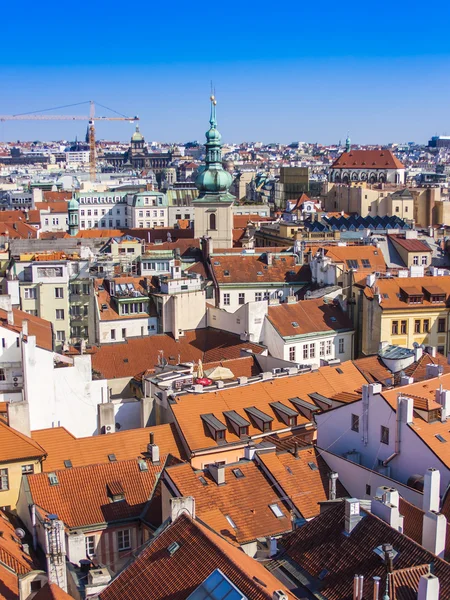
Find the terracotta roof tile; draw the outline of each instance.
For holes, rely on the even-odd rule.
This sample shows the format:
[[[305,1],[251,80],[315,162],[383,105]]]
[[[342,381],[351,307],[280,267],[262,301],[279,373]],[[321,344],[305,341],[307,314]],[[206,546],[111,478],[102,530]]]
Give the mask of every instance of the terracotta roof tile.
[[[125,592],[127,597],[143,600],[184,600],[216,569],[220,569],[249,600],[271,600],[274,590],[283,590],[289,600],[294,600],[293,596],[280,581],[261,564],[196,521],[183,514],[142,551],[136,560],[117,577],[100,595],[100,600],[123,600]],[[171,557],[166,549],[173,541],[179,544],[179,548]]]
[[[272,486],[253,461],[242,462],[225,466],[225,484],[218,486],[207,471],[195,471],[187,464],[175,466],[167,469],[166,473],[182,496],[194,496],[196,516],[222,536],[233,542],[244,544],[262,537],[277,535],[292,530],[290,515]],[[283,516],[278,518],[269,507],[270,504],[277,504]],[[237,477],[232,473],[238,469],[243,476]],[[200,475],[208,484],[204,486],[199,480]],[[229,516],[236,527],[235,529],[225,517]]]
[[[417,239],[406,239],[405,236],[399,235],[390,235],[389,237],[396,245],[400,246],[409,252],[428,252],[432,255],[432,250],[425,241]]]
[[[232,285],[244,283],[262,283],[290,282],[294,283],[309,282],[311,278],[309,266],[305,265],[298,265],[296,256],[287,254],[283,255],[274,254],[272,248],[270,251],[273,257],[271,266],[267,264],[267,251],[263,254],[256,254],[248,255],[240,254],[212,255],[211,260],[211,267],[219,284],[228,284]],[[225,274],[227,271],[229,275]]]
[[[28,321],[28,334],[36,337],[36,344],[37,346],[47,350],[53,350],[53,339],[52,324],[48,321],[36,316],[31,315],[23,311],[17,309],[13,309],[14,324],[8,324],[8,312],[0,308],[0,326],[8,329],[17,333],[22,333],[23,321]]]
[[[176,365],[179,358],[181,362],[201,360],[206,363],[238,358],[242,349],[248,349],[257,354],[261,353],[264,349],[261,345],[241,341],[238,335],[210,328],[187,331],[177,342],[171,335],[165,334],[129,339],[123,343],[106,344],[100,347],[92,356],[92,368],[107,379],[126,377],[132,377],[148,370],[153,370],[157,364],[162,351],[169,364]]]
[[[4,463],[17,461],[28,458],[39,458],[45,456],[45,450],[35,441],[5,424],[3,421],[0,421],[0,463]]]
[[[423,294],[423,289],[438,282],[439,286],[443,291],[447,299],[450,294],[450,276],[425,276],[423,277],[400,277],[381,279],[377,279],[374,288],[365,287],[364,292],[367,298],[373,299],[376,288],[381,296],[381,309],[404,309],[408,306],[408,310],[415,309],[421,310],[425,306],[432,307],[436,310],[446,308],[445,301],[441,303],[431,303],[426,295],[420,304],[408,304],[402,292],[405,288],[412,287],[416,289],[418,294]]]
[[[159,446],[161,455],[170,454],[178,458],[184,458],[184,451],[174,424],[166,424],[156,426],[122,431],[110,434],[79,438],[75,438],[69,431],[61,427],[32,431],[32,439],[45,449],[47,456],[42,465],[42,469],[45,473],[65,468],[64,461],[70,460],[73,467],[85,466],[96,464],[109,464],[108,456],[114,453],[118,461],[130,460],[146,454],[151,432],[154,436],[154,443]]]
[[[56,471],[58,483],[51,485],[48,474],[44,473],[27,476],[33,502],[47,513],[55,514],[70,528],[113,522],[127,519],[138,518],[143,511],[155,488],[158,478],[164,467],[168,456],[161,456],[160,465],[153,465],[150,460],[145,461],[148,466],[147,470],[140,469],[138,460],[126,460]],[[125,492],[125,501],[110,502],[107,485],[113,482],[120,482]]]
[[[393,571],[395,572],[389,573],[389,589],[391,600],[417,600],[418,596],[417,595],[420,577],[430,572],[430,565],[426,564]]]
[[[282,337],[291,337],[305,334],[322,332],[327,331],[334,331],[353,330],[353,324],[347,314],[343,312],[341,308],[333,303],[324,303],[323,298],[318,299],[304,300],[293,303],[283,303],[268,307],[268,319]]]
[[[349,152],[343,152],[330,167],[334,169],[405,169],[404,165],[397,159],[391,151],[387,150],[352,150]]]
[[[46,583],[33,597],[34,600],[72,600],[73,597],[68,594],[57,585],[53,583]]]

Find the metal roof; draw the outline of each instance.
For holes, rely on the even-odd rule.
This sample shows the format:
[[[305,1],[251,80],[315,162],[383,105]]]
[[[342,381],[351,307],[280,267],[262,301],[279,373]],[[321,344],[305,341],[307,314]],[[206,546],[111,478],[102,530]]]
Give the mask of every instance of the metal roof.
[[[208,414],[200,415],[201,419],[211,427],[215,430],[220,431],[226,431],[227,427],[214,416],[214,414],[210,413]]]
[[[227,411],[223,412],[223,415],[227,418],[234,422],[234,423],[240,427],[246,427],[250,426],[250,422],[245,419],[241,416],[236,412],[236,411],[232,410],[231,411]]]
[[[278,401],[269,404],[274,409],[285,414],[290,417],[294,417],[298,416],[298,412],[287,406]]]
[[[263,422],[270,422],[274,420],[273,417],[270,416],[255,407],[249,407],[244,409],[246,413],[253,417],[262,421]]]

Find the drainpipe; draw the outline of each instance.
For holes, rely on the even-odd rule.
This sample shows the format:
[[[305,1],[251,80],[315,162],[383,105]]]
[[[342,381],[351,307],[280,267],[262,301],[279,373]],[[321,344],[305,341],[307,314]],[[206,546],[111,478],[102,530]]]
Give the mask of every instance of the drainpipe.
[[[34,504],[32,505],[31,506],[32,528],[33,529],[32,533],[33,541],[33,547],[36,552],[37,548],[37,543],[36,522],[36,509]]]

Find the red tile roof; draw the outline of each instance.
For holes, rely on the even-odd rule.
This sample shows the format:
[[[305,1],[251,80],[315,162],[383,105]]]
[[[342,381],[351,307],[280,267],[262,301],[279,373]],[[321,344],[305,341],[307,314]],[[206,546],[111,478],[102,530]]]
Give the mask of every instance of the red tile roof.
[[[292,526],[289,512],[271,485],[253,461],[243,462],[225,466],[225,485],[218,486],[207,470],[195,472],[189,464],[178,465],[167,469],[166,473],[175,486],[181,496],[194,496],[196,516],[218,533],[230,541],[245,544],[262,537],[277,535],[291,530]],[[278,518],[269,507],[270,504],[277,504],[284,517]],[[237,477],[232,472],[238,468],[243,476]],[[226,518],[228,515],[236,526],[235,529]],[[204,486],[199,480],[200,475],[208,484]]]
[[[50,202],[54,202],[69,201],[72,197],[72,192],[64,191],[57,192],[51,191],[44,191],[43,194],[44,201],[50,203]]]
[[[33,596],[33,600],[73,600],[73,597],[68,594],[57,585],[53,583],[47,583]]]
[[[30,458],[40,458],[45,456],[46,452],[37,442],[16,430],[10,427],[0,420],[0,463],[8,463]]]
[[[404,169],[405,167],[394,155],[390,150],[353,150],[351,151],[342,153],[331,166],[332,169],[387,169]]]
[[[134,459],[146,453],[151,432],[154,436],[154,443],[159,446],[161,455],[171,454],[178,458],[184,458],[184,451],[177,430],[173,424],[164,424],[147,428],[141,428],[116,432],[111,434],[77,438],[63,427],[58,427],[33,431],[32,436],[33,440],[46,450],[47,456],[42,465],[42,471],[49,472],[65,468],[64,461],[69,459],[74,467],[96,464],[109,464],[108,455],[115,454],[118,461]]]
[[[427,252],[431,254],[432,250],[425,241],[417,239],[406,239],[405,236],[399,235],[390,235],[389,238],[396,244],[400,246],[409,252]]]
[[[160,465],[153,465],[150,460],[145,461],[149,470],[141,470],[138,460],[127,460],[74,468],[56,471],[59,484],[51,485],[48,474],[44,473],[27,476],[33,503],[47,513],[56,514],[69,528],[73,528],[119,521],[126,519],[137,519],[142,513],[154,490],[159,475],[163,469],[168,456],[161,455]],[[125,501],[110,502],[107,485],[119,481],[125,492]]]
[[[265,569],[263,565],[223,539],[198,522],[183,514],[171,526],[166,529],[144,549],[133,563],[116,577],[113,581],[99,596],[101,600],[123,600],[125,596],[142,600],[185,600],[216,569],[220,569],[249,600],[271,600],[274,590],[282,590],[290,600],[295,598],[275,576]],[[167,550],[168,546],[175,541],[180,546],[171,557]]]
[[[324,303],[323,298],[318,299],[304,300],[293,303],[283,303],[268,307],[268,319],[282,337],[288,337],[332,331],[353,330],[353,325],[351,320],[345,312],[338,306],[333,303]]]
[[[240,254],[213,255],[211,258],[211,267],[219,284],[227,284],[232,285],[246,283],[258,284],[256,283],[296,283],[307,282],[311,280],[310,270],[307,265],[301,265],[297,264],[297,256],[286,254],[281,255],[271,253],[268,249],[268,251],[263,254],[246,255]],[[267,265],[267,252],[272,254],[272,265]],[[228,271],[228,275],[224,274]]]
[[[92,356],[92,366],[94,370],[102,374],[104,378],[109,379],[123,377],[132,377],[145,371],[154,369],[162,352],[168,363],[174,365],[179,362],[196,361],[211,362],[237,358],[240,356],[241,349],[248,349],[257,354],[261,353],[265,348],[256,344],[241,341],[238,335],[210,328],[187,331],[177,342],[171,335],[165,334],[129,339],[123,343],[106,344],[100,347]]]
[[[28,335],[35,336],[36,338],[36,345],[41,348],[48,350],[53,350],[53,338],[52,325],[50,322],[17,309],[13,309],[14,324],[8,324],[7,311],[0,309],[0,326],[20,334],[22,331],[24,320],[28,321]]]

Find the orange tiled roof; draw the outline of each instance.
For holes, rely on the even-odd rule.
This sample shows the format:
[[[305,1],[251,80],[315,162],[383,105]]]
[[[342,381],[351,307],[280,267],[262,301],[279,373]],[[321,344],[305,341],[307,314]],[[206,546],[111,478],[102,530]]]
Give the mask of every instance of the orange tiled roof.
[[[37,442],[5,424],[4,422],[0,420],[0,463],[8,463],[30,458],[40,458],[45,456],[46,452]]]
[[[149,470],[140,470],[138,460],[126,460],[56,471],[59,483],[51,486],[47,472],[27,476],[28,482],[33,503],[47,513],[55,514],[70,528],[80,527],[137,518],[141,515],[154,490],[159,475],[163,469],[168,456],[161,455],[160,465],[153,465],[150,460],[145,461]],[[125,493],[125,501],[111,502],[108,493],[108,484],[119,481]]]
[[[240,357],[241,349],[248,349],[257,354],[261,353],[264,349],[261,345],[241,341],[238,335],[210,328],[187,331],[177,342],[171,335],[163,334],[130,339],[123,343],[106,344],[100,347],[92,356],[92,368],[107,379],[122,377],[130,377],[154,368],[158,363],[158,358],[162,352],[169,365],[177,365],[179,357],[181,362],[201,360],[205,363],[224,360]]]
[[[349,152],[343,152],[330,167],[333,169],[387,169],[404,169],[405,167],[394,155],[390,150],[352,150]]]
[[[277,590],[282,590],[289,600],[294,600],[295,596],[287,589],[285,585],[262,565],[197,521],[191,519],[185,514],[181,514],[172,525],[167,528],[143,550],[132,564],[121,572],[99,596],[101,600],[123,600],[124,595],[142,600],[184,600],[216,569],[220,569],[249,600],[272,600],[273,593]],[[172,542],[178,542],[179,548],[171,557],[166,549]]]
[[[335,245],[331,246],[322,245],[321,248],[324,248],[326,256],[331,258],[335,262],[343,264],[345,272],[350,268],[347,261],[357,261],[357,274],[362,273],[365,275],[374,272],[384,272],[387,268],[383,254],[380,249],[370,246],[351,245],[343,246],[339,246]],[[318,249],[316,246],[313,251]],[[366,262],[361,261],[368,261],[368,267]]]
[[[310,271],[308,265],[297,265],[297,256],[286,254],[281,256],[273,254],[272,265],[267,265],[266,252],[273,253],[271,248],[263,254],[246,255],[240,254],[213,255],[211,258],[211,267],[219,284],[228,284],[232,285],[246,283],[258,284],[281,282],[287,282],[298,283],[310,281]],[[227,276],[225,272],[229,273]]]
[[[72,192],[62,191],[58,192],[50,191],[44,191],[43,194],[44,201],[50,203],[50,202],[54,202],[69,201],[72,197]]]
[[[53,583],[46,583],[33,597],[34,600],[73,600],[73,597],[68,594],[57,585]]]
[[[35,204],[35,208],[40,212],[42,210],[46,211],[50,211],[50,213],[68,213],[68,201],[60,201],[58,202],[41,202]]]
[[[275,452],[258,454],[258,458],[281,488],[283,492],[293,503],[299,512],[306,520],[316,516],[320,513],[319,503],[329,499],[329,482],[328,475],[331,471],[320,456],[315,448],[311,447],[298,448],[298,458],[291,452],[275,453]],[[338,498],[346,494],[341,485],[338,491]],[[314,465],[316,469],[312,469],[310,465]]]
[[[402,292],[403,289],[406,293],[408,287],[413,287],[418,293],[422,293],[424,289],[437,286],[440,288],[447,298],[450,294],[450,276],[426,276],[422,277],[396,277],[376,280],[374,288],[364,287],[364,295],[369,299],[373,299],[375,294],[375,287],[381,295],[381,302],[380,306],[382,310],[389,309],[420,309],[426,306],[437,310],[445,308],[445,302],[439,303],[432,303],[425,294],[421,304],[408,304]]]
[[[242,544],[255,540],[259,537],[265,537],[279,534],[291,530],[291,522],[289,513],[267,479],[260,471],[253,461],[241,462],[225,467],[225,485],[218,486],[207,471],[194,471],[189,464],[178,465],[167,469],[166,473],[175,486],[181,496],[194,496],[196,516],[218,533],[230,541]],[[270,504],[277,504],[284,516],[277,518],[269,507]],[[244,477],[236,477],[232,471],[238,468]],[[229,516],[236,526],[235,529],[225,517]],[[207,485],[201,483],[199,476],[203,477]]]
[[[258,374],[261,370],[256,365],[254,357],[251,355],[234,359],[211,362],[202,364],[204,371],[218,367],[222,367],[230,369],[235,378],[242,376],[250,377]]]
[[[20,220],[12,221],[0,222],[0,235],[6,237],[10,239],[36,239],[38,232],[36,228]]]
[[[23,321],[28,320],[28,334],[36,337],[36,342],[37,346],[47,350],[53,350],[53,338],[52,325],[50,322],[38,317],[29,314],[23,311],[13,308],[14,324],[10,325],[8,324],[7,311],[0,309],[0,326],[21,334],[23,326]]]
[[[100,321],[122,320],[144,318],[148,318],[150,316],[156,316],[156,310],[152,299],[148,304],[149,312],[137,313],[122,315],[118,313],[113,302],[112,302],[110,294],[106,287],[102,290],[98,289],[99,285],[103,285],[105,280],[99,279],[95,281],[95,288],[96,300],[99,311]],[[139,277],[115,277],[113,282],[117,284],[126,283],[130,283],[134,285],[134,288],[142,293],[142,301],[148,301],[148,294],[143,285],[143,280]],[[136,297],[136,302],[139,302],[139,297]],[[104,304],[108,308],[101,308]]]
[[[283,303],[268,307],[268,319],[282,337],[288,337],[297,336],[305,334],[316,333],[327,331],[334,331],[353,330],[353,325],[351,319],[343,312],[341,308],[333,303],[324,303],[323,298],[318,299],[304,300],[293,303]]]
[[[272,430],[286,429],[286,424],[269,404],[278,401],[295,410],[295,406],[288,399],[298,397],[309,400],[308,394],[317,392],[328,398],[339,392],[359,389],[366,381],[362,375],[350,361],[340,364],[338,369],[333,366],[323,367],[314,372],[225,389],[213,393],[191,394],[177,397],[171,409],[187,443],[191,451],[207,448],[218,447],[218,443],[208,434],[200,415],[211,413],[225,425],[226,421],[223,412],[234,410],[242,417],[248,421],[250,420],[244,408],[255,407],[272,417]],[[228,443],[239,442],[240,439],[231,428],[226,431],[226,439]],[[260,430],[250,424],[249,429],[249,436],[261,434]],[[310,422],[300,414],[297,420],[297,425],[305,425]]]
[[[32,439],[45,449],[47,456],[42,465],[42,469],[45,473],[65,468],[64,461],[69,459],[74,467],[96,464],[109,464],[108,455],[115,454],[118,461],[133,459],[142,455],[146,452],[149,441],[150,432],[154,434],[154,443],[159,446],[161,454],[170,454],[178,458],[184,458],[184,451],[174,424],[165,424],[152,427],[120,431],[115,433],[81,438],[77,438],[64,428],[60,427],[32,431]]]
[[[267,222],[274,221],[273,217],[262,216],[255,214],[251,214],[247,215],[233,215],[233,225],[234,229],[245,229],[249,223]]]

